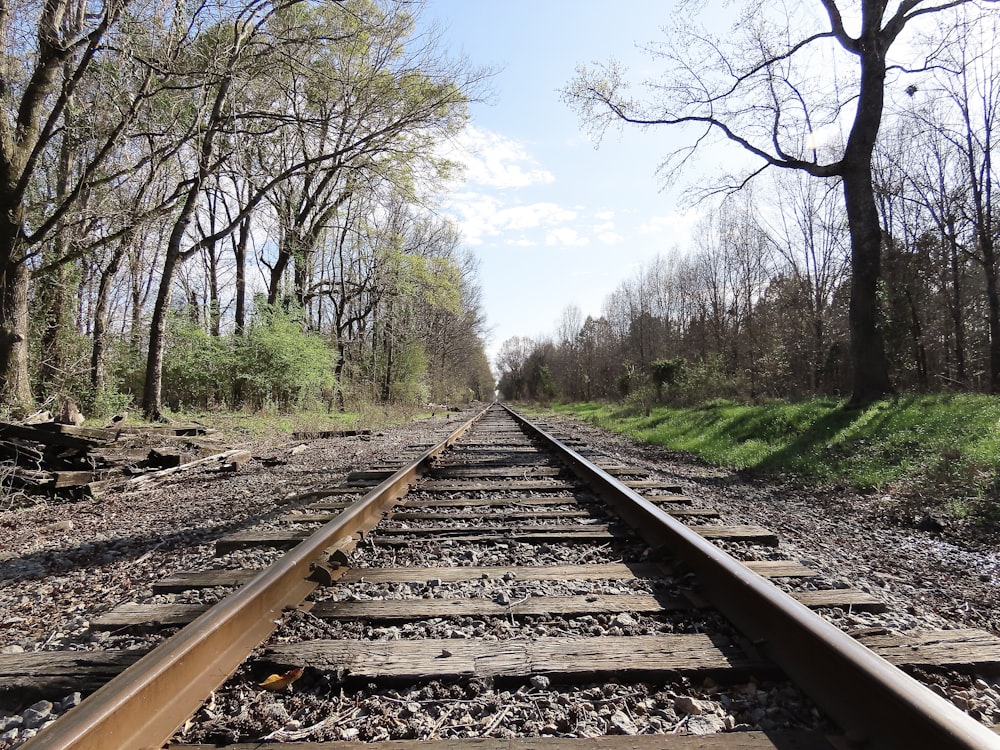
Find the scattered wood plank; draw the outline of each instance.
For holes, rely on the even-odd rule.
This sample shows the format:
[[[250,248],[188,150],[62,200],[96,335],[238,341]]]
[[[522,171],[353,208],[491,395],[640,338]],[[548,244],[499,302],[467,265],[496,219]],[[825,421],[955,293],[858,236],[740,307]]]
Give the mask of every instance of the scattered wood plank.
[[[444,527],[416,529],[380,529],[369,538],[377,546],[406,546],[420,539],[434,538],[454,543],[505,544],[515,541],[528,544],[563,543],[599,543],[630,537],[630,533],[621,526],[593,525],[561,525],[530,527],[507,526],[484,529],[472,533],[467,529]],[[315,531],[308,529],[290,529],[266,532],[252,531],[238,532],[219,539],[216,543],[216,555],[223,555],[234,550],[255,547],[270,547],[289,550]],[[721,539],[775,546],[779,543],[773,532],[754,526],[735,526],[702,525],[689,528],[708,539]]]
[[[409,496],[402,499],[399,504],[407,508],[477,507],[523,506],[527,507],[557,505],[575,505],[581,503],[581,499],[571,495],[561,495],[563,496],[520,498],[499,498],[491,499],[469,498],[454,498],[438,500],[426,500]]]
[[[570,490],[575,487],[572,483],[560,480],[515,480],[483,482],[451,480],[439,480],[432,479],[421,481],[416,489],[421,492],[435,493],[440,492],[507,491],[546,491],[553,492]]]
[[[669,503],[690,504],[693,502],[691,497],[680,494],[655,494],[653,495],[643,495],[644,499],[654,503]]]
[[[167,448],[155,448],[150,450],[143,461],[144,465],[148,468],[157,470],[162,469],[174,468],[198,460],[198,455],[190,452]]]
[[[561,597],[534,597],[504,605],[488,599],[422,599],[355,601],[320,601],[311,606],[310,614],[325,619],[383,622],[413,621],[435,618],[486,617],[517,617],[551,615],[568,616],[608,613],[657,613],[689,610],[693,607],[687,599],[633,594],[629,595],[580,595]],[[187,625],[207,610],[209,605],[165,604],[124,604],[94,619],[91,623],[92,629],[111,631],[148,631]]]
[[[806,578],[819,576],[818,572],[796,561],[773,560],[775,561],[751,561],[743,563],[749,568],[763,577],[777,578],[784,577]]]
[[[751,660],[730,646],[717,646],[705,635],[669,636],[605,637],[582,639],[553,638],[530,641],[497,642],[447,639],[428,641],[366,642],[352,640],[289,644],[267,650],[264,661],[287,668],[302,665],[333,672],[345,667],[353,677],[464,676],[475,674],[521,677],[542,673],[576,679],[615,674],[623,667],[654,678],[691,669],[717,669],[721,672],[751,671],[758,677],[774,669],[765,663]],[[142,657],[143,651],[41,652],[0,655],[0,708],[19,710],[41,698],[57,699],[75,691],[90,693]],[[858,637],[859,641],[897,667],[930,667],[976,673],[1000,668],[1000,638],[979,629],[960,629]],[[633,744],[641,738],[624,737]]]
[[[98,651],[94,652],[68,651],[64,652],[35,652],[0,656],[0,706],[16,709],[27,706],[40,699],[56,699],[76,691],[83,693],[93,692],[144,655],[144,651]]]
[[[995,670],[1000,664],[1000,638],[982,629],[955,629],[951,630],[928,630],[912,631],[901,634],[871,635],[859,636],[857,640],[890,662],[898,666],[944,667],[964,672]]]
[[[340,580],[341,584],[363,581],[375,583],[392,583],[425,582],[434,578],[445,582],[462,582],[509,577],[517,581],[610,580],[624,580],[632,578],[660,578],[667,574],[665,567],[654,563],[616,563],[595,565],[529,566],[410,567],[381,569],[350,568]],[[181,572],[153,584],[153,593],[177,593],[191,589],[244,585],[261,571],[250,569],[225,569],[193,572]],[[765,577],[812,577],[819,574],[795,561],[753,561],[746,563],[747,567]]]
[[[153,593],[177,593],[188,590],[204,588],[222,587],[238,587],[248,582],[262,571],[251,569],[228,569],[188,572],[181,572],[152,584]]]
[[[455,740],[388,740],[377,743],[378,750],[486,750],[832,750],[836,747],[846,747],[847,743],[833,745],[828,738],[818,733],[802,731],[770,732],[740,732],[705,735],[610,735],[593,738],[559,738],[555,737],[498,739],[482,738]],[[289,750],[289,745],[276,742],[255,742],[246,744],[214,745],[168,745],[168,750]],[[371,750],[372,743],[336,741],[332,742],[295,742],[295,750]]]
[[[477,675],[519,677],[542,673],[554,676],[593,678],[622,672],[657,678],[673,673],[698,670],[741,671],[747,668],[773,672],[773,666],[751,659],[730,645],[717,645],[706,635],[660,635],[587,638],[545,638],[534,641],[429,640],[376,642],[342,641],[321,641],[275,646],[266,650],[264,660],[284,669],[305,663],[322,671],[344,669],[353,676],[376,678],[456,677]],[[920,631],[889,636],[870,636],[857,639],[894,665],[902,667],[921,666],[966,671],[993,670],[1000,666],[1000,638],[979,629]]]
[[[355,583],[361,581],[385,583],[425,582],[434,578],[446,582],[461,582],[509,577],[516,581],[609,580],[623,580],[636,577],[657,578],[664,576],[664,568],[652,563],[617,563],[598,565],[524,566],[411,567],[382,569],[352,568],[340,579],[340,583]],[[236,586],[244,584],[261,571],[255,570],[238,569],[180,573],[153,584],[154,593],[176,593],[190,589],[224,586]]]
[[[775,668],[766,662],[748,657],[735,647],[701,634],[686,635],[583,638],[545,638],[534,641],[515,640],[503,641],[436,639],[393,641],[322,640],[275,646],[265,649],[260,663],[280,672],[305,663],[314,669],[370,680],[381,679],[409,681],[469,677],[508,677],[527,678],[534,674],[544,674],[562,681],[594,680],[603,677],[661,679],[665,676],[696,672],[759,674],[775,672]]]
[[[508,523],[517,521],[536,520],[577,519],[595,518],[594,513],[583,510],[562,510],[542,512],[518,511],[502,511],[490,513],[465,512],[449,513],[419,512],[392,512],[387,519],[398,522],[417,521],[448,521],[452,520],[481,521]],[[325,523],[337,517],[337,513],[303,513],[284,514],[279,520],[291,523]],[[669,514],[676,517],[719,518],[717,510],[707,508],[678,508],[669,510]]]
[[[811,608],[822,608],[827,607],[841,609],[853,609],[858,611],[875,612],[884,612],[886,608],[885,603],[862,591],[851,588],[835,589],[799,592],[794,595],[797,600]]]
[[[118,439],[119,435],[118,430],[110,429],[78,426],[53,422],[45,422],[32,425],[40,432],[58,435],[63,438],[72,437],[98,444],[105,443],[111,443]]]
[[[345,437],[367,436],[371,434],[371,430],[366,429],[362,430],[352,429],[340,429],[336,430],[310,431],[292,432],[292,439],[296,441],[304,441]]]
[[[717,540],[736,541],[757,544],[764,546],[778,546],[779,542],[776,533],[761,527],[749,525],[703,525],[690,527],[694,531],[703,537],[710,540]]]
[[[57,489],[72,487],[78,487],[101,481],[107,480],[116,473],[120,474],[120,470],[102,470],[98,471],[58,471],[53,473],[53,487]]]
[[[219,468],[230,466],[235,467],[245,464],[252,458],[249,451],[237,449],[233,449],[214,454],[210,456],[177,466],[144,474],[131,478],[124,483],[126,488],[131,490],[152,488],[160,484],[165,479],[182,472],[215,464]]]
[[[516,467],[490,467],[467,466],[463,467],[436,467],[430,472],[429,476],[436,479],[449,479],[460,478],[467,479],[492,478],[496,477],[514,479],[520,477],[555,477],[565,472],[563,468],[551,466]]]
[[[37,425],[20,425],[8,423],[0,423],[0,436],[7,438],[14,438],[44,445],[48,447],[71,448],[81,450],[86,450],[107,445],[114,441],[117,437],[117,433],[91,428],[77,428],[64,425],[57,425],[63,429],[56,430],[46,429],[46,426],[55,423],[45,423]],[[101,434],[97,438],[94,433]]]
[[[190,437],[197,437],[215,434],[217,430],[199,425],[125,425],[117,428],[122,434],[141,434],[159,436]]]
[[[682,494],[683,488],[679,485],[658,480],[625,480],[621,483],[630,488],[640,490],[657,490],[664,494]]]

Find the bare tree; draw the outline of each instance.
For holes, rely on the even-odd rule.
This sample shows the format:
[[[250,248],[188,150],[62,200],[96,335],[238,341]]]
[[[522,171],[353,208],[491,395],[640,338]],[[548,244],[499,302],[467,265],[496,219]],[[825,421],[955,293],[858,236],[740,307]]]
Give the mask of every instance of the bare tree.
[[[891,12],[885,0],[863,0],[845,17],[837,0],[820,0],[826,21],[821,27],[812,15],[760,4],[747,8],[725,42],[707,33],[693,34],[689,23],[678,27],[666,43],[652,52],[670,67],[665,79],[648,84],[655,94],[649,103],[630,98],[621,67],[614,63],[591,69],[582,66],[563,96],[600,136],[612,122],[645,126],[686,126],[703,129],[692,146],[677,152],[663,167],[668,177],[694,153],[720,135],[758,161],[739,181],[722,189],[736,189],[768,167],[799,170],[819,178],[841,179],[851,236],[851,283],[850,324],[853,377],[852,404],[863,404],[893,392],[879,319],[877,288],[880,275],[882,235],[872,181],[872,156],[883,117],[890,48],[916,19],[964,4],[972,0],[899,0]],[[837,127],[847,109],[854,107],[846,142],[831,158],[821,151],[818,139],[824,131]],[[818,71],[846,58],[855,68],[851,80],[823,86]],[[813,28],[801,29],[799,24],[813,24]]]
[[[805,313],[811,338],[805,349],[811,381],[808,386],[814,392],[820,392],[828,343],[829,312],[834,293],[844,281],[848,254],[843,229],[843,209],[831,192],[837,186],[824,184],[801,173],[783,173],[775,174],[772,209],[761,212],[772,242],[782,262],[780,272],[788,274],[805,294]]]
[[[935,76],[936,90],[931,93],[946,102],[943,121],[928,123],[955,148],[971,204],[968,217],[973,225],[979,261],[984,270],[988,308],[989,345],[989,391],[1000,394],[1000,261],[996,238],[998,217],[993,203],[997,177],[992,157],[995,138],[1000,132],[1000,54],[996,47],[996,36],[1000,29],[1000,22],[994,14],[984,20],[965,14],[960,23],[950,30],[954,36],[951,44],[942,47]],[[946,224],[950,216],[942,216]]]

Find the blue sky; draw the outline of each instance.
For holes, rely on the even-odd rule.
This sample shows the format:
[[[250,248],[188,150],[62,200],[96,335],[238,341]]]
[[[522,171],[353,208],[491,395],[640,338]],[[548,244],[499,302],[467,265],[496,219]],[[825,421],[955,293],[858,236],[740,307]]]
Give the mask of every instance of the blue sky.
[[[493,82],[492,102],[473,105],[471,125],[465,136],[466,180],[455,187],[444,208],[461,228],[464,246],[478,255],[484,306],[492,332],[487,346],[491,359],[502,342],[513,335],[539,337],[553,333],[566,306],[577,305],[585,316],[599,314],[605,297],[647,259],[685,243],[694,215],[679,209],[676,190],[664,191],[654,172],[677,132],[632,130],[607,136],[597,150],[585,134],[574,112],[560,100],[559,89],[570,83],[576,65],[616,58],[641,74],[653,64],[639,47],[663,37],[659,29],[669,21],[671,3],[635,0],[612,5],[600,0],[428,0],[423,17],[445,26],[444,40],[450,54],[465,54],[473,65],[490,65],[501,69]]]

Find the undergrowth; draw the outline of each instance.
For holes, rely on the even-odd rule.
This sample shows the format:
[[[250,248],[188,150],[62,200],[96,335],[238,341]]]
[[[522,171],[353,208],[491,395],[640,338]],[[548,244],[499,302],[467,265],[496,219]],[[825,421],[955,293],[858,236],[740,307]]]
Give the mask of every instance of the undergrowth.
[[[904,396],[879,402],[862,409],[849,409],[840,401],[827,399],[748,405],[718,399],[695,407],[656,407],[645,413],[614,405],[589,403],[555,406],[555,410],[628,435],[637,440],[695,454],[716,465],[763,475],[778,475],[813,484],[846,487],[864,492],[896,493],[923,498],[928,505],[991,524],[1000,523],[1000,398],[978,394],[952,394],[927,396]]]

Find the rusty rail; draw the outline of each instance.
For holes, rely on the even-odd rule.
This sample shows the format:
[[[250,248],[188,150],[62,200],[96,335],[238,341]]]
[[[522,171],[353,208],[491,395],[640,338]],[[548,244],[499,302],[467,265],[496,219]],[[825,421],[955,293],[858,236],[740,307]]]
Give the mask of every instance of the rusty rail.
[[[704,588],[699,591],[736,626],[758,652],[778,665],[803,691],[843,729],[848,739],[866,747],[911,749],[915,748],[1000,750],[1000,738],[986,727],[862,645],[723,551],[716,547],[524,417],[505,406],[508,412],[552,449],[653,548],[663,548],[697,573]]]
[[[161,746],[219,685],[245,660],[249,653],[271,633],[284,610],[298,605],[318,584],[309,579],[315,562],[324,558],[324,553],[358,532],[370,530],[438,453],[452,444],[486,413],[485,409],[412,462],[392,475],[246,584],[83,701],[80,705],[22,745],[25,750],[131,750]]]

